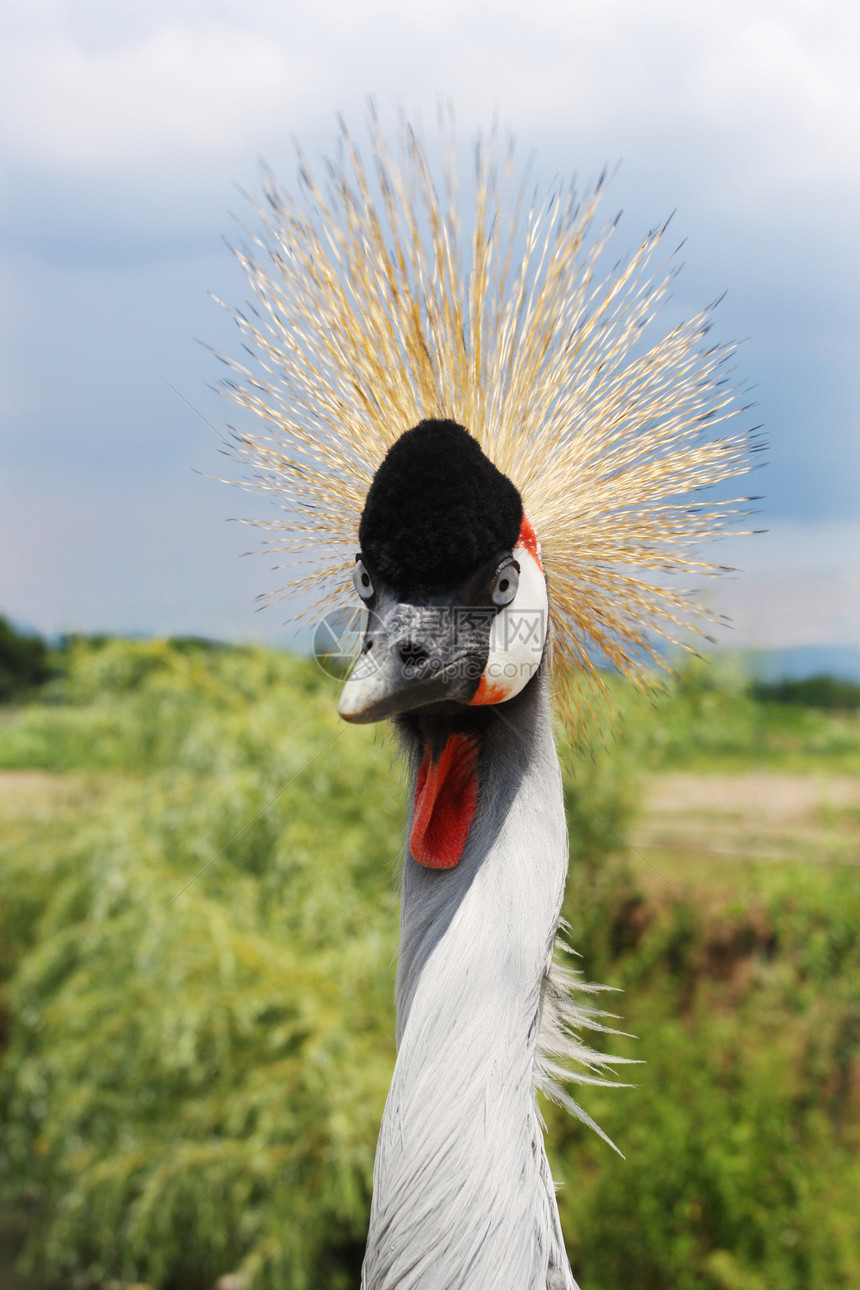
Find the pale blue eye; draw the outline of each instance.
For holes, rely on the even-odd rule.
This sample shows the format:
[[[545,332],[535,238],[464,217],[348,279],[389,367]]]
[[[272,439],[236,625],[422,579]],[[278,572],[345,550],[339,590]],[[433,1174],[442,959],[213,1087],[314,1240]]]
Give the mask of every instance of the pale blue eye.
[[[354,586],[360,598],[365,601],[369,601],[374,596],[374,588],[369,574],[360,559],[356,564],[353,573],[353,580]]]
[[[512,602],[516,595],[519,584],[519,571],[517,565],[512,562],[501,569],[497,575],[492,595],[492,600],[495,605],[502,607]]]

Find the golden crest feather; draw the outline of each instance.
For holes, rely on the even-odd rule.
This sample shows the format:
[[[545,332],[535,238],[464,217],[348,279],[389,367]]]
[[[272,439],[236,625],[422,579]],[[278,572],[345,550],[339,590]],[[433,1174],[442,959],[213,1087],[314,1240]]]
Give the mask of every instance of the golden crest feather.
[[[402,124],[395,157],[372,114],[370,168],[344,125],[338,158],[329,164],[323,186],[300,157],[298,193],[289,195],[269,176],[251,250],[236,252],[254,292],[254,310],[233,312],[253,361],[245,365],[230,361],[229,395],[259,418],[257,430],[236,435],[236,450],[252,474],[247,486],[275,495],[287,513],[261,524],[275,533],[271,547],[290,553],[291,581],[276,594],[314,591],[313,615],[349,602],[359,517],[374,472],[393,441],[423,418],[452,418],[467,427],[493,462],[516,484],[542,545],[550,589],[554,658],[593,676],[597,660],[607,660],[635,679],[658,657],[654,636],[676,641],[685,627],[703,634],[709,613],[672,579],[720,572],[697,550],[747,513],[746,500],[691,500],[691,495],[748,471],[756,432],[721,433],[742,408],[726,373],[732,348],[709,341],[710,308],[659,333],[653,328],[675,272],[671,261],[654,264],[666,227],[651,232],[628,261],[604,272],[605,251],[618,223],[595,224],[603,182],[583,201],[559,189],[530,206],[510,148],[504,149],[495,134],[475,148],[470,202],[461,204],[456,150],[444,128],[440,192],[421,140]]]

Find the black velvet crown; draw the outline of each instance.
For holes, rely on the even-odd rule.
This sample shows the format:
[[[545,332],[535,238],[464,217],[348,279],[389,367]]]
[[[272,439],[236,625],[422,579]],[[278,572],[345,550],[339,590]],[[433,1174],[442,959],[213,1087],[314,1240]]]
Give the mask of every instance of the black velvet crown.
[[[461,426],[452,420],[424,420],[401,436],[390,449],[376,472],[369,490],[359,528],[359,542],[371,570],[400,596],[423,590],[451,591],[485,562],[516,544],[524,512],[519,491],[485,456],[476,440]]]

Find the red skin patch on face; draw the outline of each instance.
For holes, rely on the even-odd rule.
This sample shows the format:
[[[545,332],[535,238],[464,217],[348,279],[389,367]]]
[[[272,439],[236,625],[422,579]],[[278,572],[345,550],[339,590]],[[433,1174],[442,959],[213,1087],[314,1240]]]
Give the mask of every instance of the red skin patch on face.
[[[473,697],[469,700],[469,704],[474,706],[489,705],[505,701],[509,696],[509,688],[500,682],[488,682],[485,674],[482,674],[476,691]]]
[[[417,777],[414,815],[410,838],[410,849],[415,859],[426,867],[437,869],[452,869],[460,861],[478,801],[477,744],[473,737],[451,733],[438,759],[434,761],[426,744]]]
[[[538,540],[534,529],[527,517],[524,515],[522,521],[517,544],[525,547],[532,554],[542,571],[543,567],[540,555]]]
[[[475,693],[469,701],[470,706],[490,705],[506,701],[510,696],[510,686],[498,681],[490,683],[484,673],[480,679]],[[516,545],[526,548],[533,557],[543,572],[543,567],[540,557],[538,541],[535,531],[528,518],[524,514]]]

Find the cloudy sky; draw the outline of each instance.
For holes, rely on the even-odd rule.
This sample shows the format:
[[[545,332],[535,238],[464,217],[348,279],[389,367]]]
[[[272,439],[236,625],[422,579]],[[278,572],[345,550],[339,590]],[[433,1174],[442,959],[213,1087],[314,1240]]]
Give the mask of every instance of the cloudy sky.
[[[255,544],[254,532],[228,520],[248,513],[248,499],[210,478],[227,472],[215,432],[231,414],[211,388],[220,372],[205,343],[236,353],[239,337],[208,293],[241,305],[246,288],[225,244],[247,212],[238,188],[257,191],[260,156],[290,185],[295,172],[294,136],[313,159],[332,152],[338,111],[360,135],[369,95],[389,119],[400,106],[431,127],[440,95],[453,100],[461,140],[500,117],[544,183],[576,173],[585,184],[620,162],[605,203],[625,212],[617,239],[622,253],[671,212],[686,264],[675,294],[690,311],[726,292],[716,317],[719,339],[741,339],[740,374],[752,384],[771,447],[755,491],[766,492],[765,534],[717,553],[744,572],[719,587],[719,605],[735,617],[734,643],[860,645],[860,260],[856,247],[860,198],[860,8],[851,0],[495,0],[300,2],[274,0],[184,0],[118,5],[112,0],[5,0],[0,82],[0,611],[43,631],[155,631],[285,641],[287,609],[277,605],[255,614],[254,597],[278,585],[265,556],[238,557]]]

